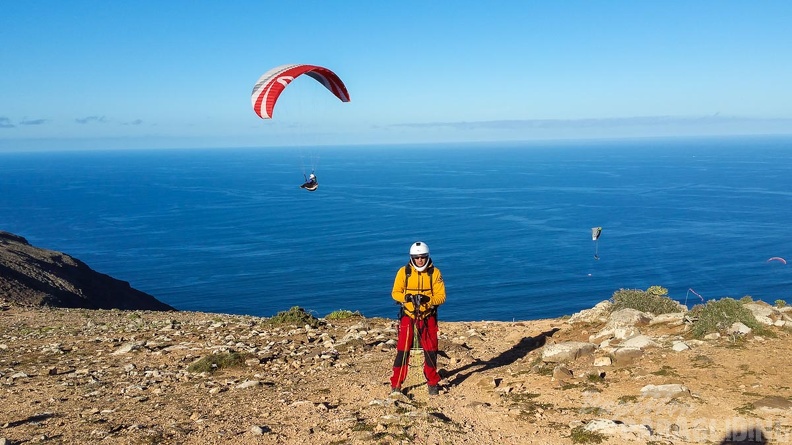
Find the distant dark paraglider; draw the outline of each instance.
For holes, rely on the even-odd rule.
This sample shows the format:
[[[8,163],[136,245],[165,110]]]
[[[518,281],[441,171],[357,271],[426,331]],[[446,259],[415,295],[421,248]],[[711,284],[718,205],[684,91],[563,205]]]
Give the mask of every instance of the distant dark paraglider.
[[[595,245],[595,249],[594,258],[599,261],[598,250],[598,240],[600,236],[602,231],[602,227],[595,227],[591,229],[592,239],[593,240]]]
[[[315,174],[312,172],[306,179],[306,181],[299,187],[310,191],[315,191],[318,187],[318,182]]]

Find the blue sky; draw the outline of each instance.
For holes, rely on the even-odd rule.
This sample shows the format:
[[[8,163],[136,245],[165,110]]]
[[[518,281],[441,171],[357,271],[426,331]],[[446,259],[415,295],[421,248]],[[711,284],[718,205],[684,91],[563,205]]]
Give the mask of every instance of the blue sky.
[[[76,148],[245,147],[315,144],[368,144],[754,134],[792,134],[792,2],[787,0],[747,1],[439,1],[336,1],[295,2],[174,0],[170,1],[30,1],[2,2],[0,16],[0,150]],[[249,100],[253,84],[268,68],[287,63],[309,63],[331,68],[345,81],[352,102],[342,103],[309,77],[298,78],[281,96],[272,120],[262,121],[253,112]]]

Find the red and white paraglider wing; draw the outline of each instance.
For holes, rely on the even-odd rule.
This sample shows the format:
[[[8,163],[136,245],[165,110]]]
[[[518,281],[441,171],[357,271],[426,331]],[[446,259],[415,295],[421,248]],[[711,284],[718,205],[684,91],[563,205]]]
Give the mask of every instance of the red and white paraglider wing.
[[[263,119],[272,119],[274,107],[282,91],[298,76],[306,74],[318,81],[343,102],[349,102],[350,100],[346,87],[339,77],[332,71],[326,68],[313,65],[281,65],[266,72],[255,84],[251,97],[252,106],[257,115]]]

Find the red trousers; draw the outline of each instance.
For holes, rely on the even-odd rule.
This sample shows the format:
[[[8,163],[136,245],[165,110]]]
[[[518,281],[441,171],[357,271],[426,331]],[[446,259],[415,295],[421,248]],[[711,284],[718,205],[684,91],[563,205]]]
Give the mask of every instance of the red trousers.
[[[428,386],[437,386],[441,378],[437,371],[438,333],[437,316],[430,316],[424,319],[414,320],[406,315],[402,315],[399,323],[397,346],[397,353],[394,363],[390,386],[400,388],[407,376],[410,357],[410,350],[413,346],[415,326],[417,328],[420,344],[424,352],[424,373]]]

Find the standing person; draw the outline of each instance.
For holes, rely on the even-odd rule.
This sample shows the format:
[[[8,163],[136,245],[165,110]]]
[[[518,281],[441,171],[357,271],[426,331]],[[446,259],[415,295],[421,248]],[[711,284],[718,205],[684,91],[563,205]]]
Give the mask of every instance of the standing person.
[[[437,369],[438,338],[437,307],[445,302],[446,294],[444,282],[439,269],[434,267],[427,244],[419,241],[410,246],[410,259],[407,265],[400,268],[396,275],[392,291],[392,298],[402,305],[399,317],[397,352],[393,367],[391,382],[392,393],[401,393],[401,386],[407,377],[410,351],[414,340],[414,326],[418,334],[419,340],[424,352],[424,373],[430,395],[437,395],[440,378]]]

